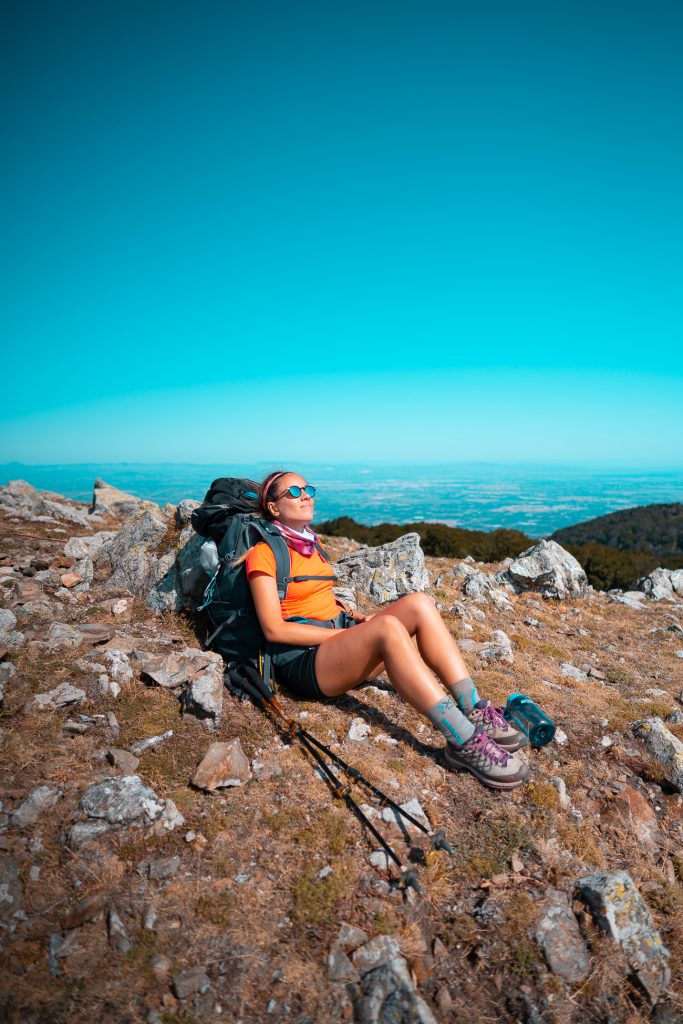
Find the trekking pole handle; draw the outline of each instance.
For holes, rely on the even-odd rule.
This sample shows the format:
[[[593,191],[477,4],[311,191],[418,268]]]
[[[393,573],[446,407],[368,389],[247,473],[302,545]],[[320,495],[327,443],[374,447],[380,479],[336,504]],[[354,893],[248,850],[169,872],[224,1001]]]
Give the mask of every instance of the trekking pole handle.
[[[244,691],[254,700],[257,705],[262,705],[266,703],[266,700],[256,687],[246,678],[233,670],[228,670],[228,675],[231,682],[236,688]]]

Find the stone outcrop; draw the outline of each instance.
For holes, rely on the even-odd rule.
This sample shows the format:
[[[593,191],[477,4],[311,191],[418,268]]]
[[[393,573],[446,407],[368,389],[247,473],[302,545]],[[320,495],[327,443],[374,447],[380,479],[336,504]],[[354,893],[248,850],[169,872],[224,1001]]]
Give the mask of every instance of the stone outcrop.
[[[114,537],[99,549],[96,559],[108,558],[111,568],[111,574],[106,585],[113,589],[125,589],[136,596],[143,597],[156,612],[173,611],[197,606],[209,579],[200,564],[199,553],[203,541],[186,521],[196,502],[181,502],[182,509],[168,504],[162,509],[152,502],[137,501],[134,510]],[[182,529],[176,541],[172,536],[177,529]]]
[[[340,557],[334,566],[339,580],[376,602],[382,604],[393,601],[405,595],[426,590],[429,582],[418,533],[408,533],[390,543],[374,547],[364,547]]]
[[[507,569],[507,574],[514,585],[521,591],[531,590],[540,592],[545,597],[559,599],[586,596],[588,586],[586,574],[576,559],[555,541],[541,540],[514,559]]]
[[[651,599],[657,601],[665,600],[674,601],[683,598],[683,569],[671,570],[660,567],[654,570],[648,575],[638,580],[633,586],[634,591],[641,592]]]
[[[652,717],[637,721],[631,726],[633,733],[643,741],[648,752],[661,764],[665,778],[683,794],[683,743],[675,737],[659,717]]]
[[[64,500],[63,496],[49,491],[38,490],[23,480],[12,481],[0,490],[0,505],[4,507],[9,518],[20,520],[29,520],[49,522],[64,522],[87,528],[91,528],[86,511],[80,511]]]
[[[93,495],[90,512],[95,513],[103,512],[118,516],[129,515],[142,500],[109,484],[98,477],[94,483]]]
[[[635,974],[652,1001],[657,1001],[666,989],[671,978],[668,963],[669,953],[653,923],[648,909],[629,874],[624,871],[613,871],[580,878],[577,883],[578,892],[583,900],[587,903],[600,927],[620,944]]]

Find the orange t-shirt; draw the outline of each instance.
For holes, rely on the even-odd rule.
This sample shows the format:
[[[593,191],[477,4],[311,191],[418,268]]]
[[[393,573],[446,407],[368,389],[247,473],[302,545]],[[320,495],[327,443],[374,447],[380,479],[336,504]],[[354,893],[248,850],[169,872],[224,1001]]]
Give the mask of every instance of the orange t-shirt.
[[[333,593],[333,571],[331,566],[325,561],[317,550],[307,557],[290,548],[291,576],[326,576],[331,581],[317,580],[289,583],[285,600],[281,603],[283,619],[298,616],[311,619],[326,620],[336,617],[340,610]],[[246,560],[246,570],[248,580],[258,573],[277,578],[275,558],[268,544],[262,541],[252,549]]]

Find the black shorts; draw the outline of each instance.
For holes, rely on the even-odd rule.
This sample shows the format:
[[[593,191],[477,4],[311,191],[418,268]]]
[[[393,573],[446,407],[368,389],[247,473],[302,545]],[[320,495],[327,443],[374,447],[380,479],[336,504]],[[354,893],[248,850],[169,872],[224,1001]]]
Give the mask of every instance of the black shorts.
[[[279,644],[273,647],[273,663],[277,681],[292,695],[302,700],[323,701],[330,699],[320,690],[315,669],[315,660],[319,645],[307,647],[299,647]],[[355,621],[343,611],[336,619],[318,623],[322,628],[343,629],[356,625]],[[307,622],[313,624],[312,619]]]

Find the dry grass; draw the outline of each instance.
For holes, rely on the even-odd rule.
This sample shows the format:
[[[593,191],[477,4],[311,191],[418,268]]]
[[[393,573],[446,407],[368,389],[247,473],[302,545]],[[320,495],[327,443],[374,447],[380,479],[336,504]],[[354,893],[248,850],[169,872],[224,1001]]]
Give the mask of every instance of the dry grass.
[[[628,729],[634,719],[668,712],[683,683],[674,650],[681,643],[660,629],[669,621],[665,607],[649,606],[640,614],[604,600],[552,603],[526,595],[512,598],[512,613],[484,607],[485,623],[473,621],[472,639],[485,640],[499,627],[512,638],[515,665],[486,665],[467,657],[481,692],[499,704],[515,689],[536,698],[569,735],[569,745],[532,752],[532,782],[509,796],[486,791],[469,776],[448,774],[439,762],[440,741],[398,697],[360,690],[331,706],[297,702],[282,694],[283,707],[325,742],[343,741],[351,717],[365,717],[373,731],[397,739],[398,745],[340,746],[340,753],[399,802],[417,796],[435,826],[444,824],[455,854],[432,853],[421,836],[411,844],[423,851],[420,877],[426,896],[413,904],[380,888],[387,875],[370,867],[366,858],[374,844],[342,805],[335,802],[298,745],[283,749],[276,727],[257,708],[226,699],[221,730],[212,736],[181,715],[173,693],[135,681],[113,702],[92,695],[84,713],[114,710],[120,725],[119,747],[173,728],[174,740],[142,755],[138,772],[159,794],[173,799],[187,819],[184,828],[154,836],[130,830],[74,852],[59,841],[78,813],[78,800],[87,783],[110,770],[99,755],[112,740],[99,728],[70,740],[61,728],[74,709],[38,714],[21,713],[31,696],[65,679],[86,680],[72,663],[91,649],[49,653],[29,645],[12,657],[18,668],[3,711],[2,786],[10,810],[35,786],[48,781],[66,794],[43,823],[23,834],[11,828],[5,838],[21,864],[25,909],[36,925],[17,930],[6,950],[4,1010],[8,1021],[144,1021],[151,1009],[162,1010],[167,1024],[210,1019],[202,1009],[171,1003],[168,984],[155,978],[151,960],[157,952],[169,958],[173,971],[201,964],[224,1007],[223,1018],[261,1024],[274,1019],[349,1020],[353,1014],[345,992],[328,980],[326,958],[342,921],[397,938],[437,1019],[433,998],[440,985],[448,984],[454,1001],[453,1019],[515,1022],[551,993],[554,1024],[602,1020],[607,998],[613,1020],[633,1024],[645,1017],[617,946],[587,928],[593,972],[579,991],[569,993],[551,976],[533,936],[538,896],[549,884],[570,888],[575,875],[600,868],[627,868],[642,890],[671,955],[674,987],[683,984],[683,909],[680,886],[671,882],[663,861],[646,855],[634,831],[602,819],[601,787],[614,779],[634,781],[649,799],[651,783],[663,783],[661,768],[640,749],[635,760],[623,752],[636,744]],[[187,783],[210,741],[238,737],[248,757],[275,755],[283,774],[272,780],[206,795]],[[62,960],[59,978],[47,971],[47,941],[60,916],[85,896],[103,891],[122,912],[134,946],[126,955],[110,948],[102,915],[78,930],[80,952]],[[131,625],[116,622],[116,628],[151,647],[165,633],[198,647],[191,620],[174,614],[158,618],[136,598]],[[65,538],[44,526],[29,537],[5,534],[5,545],[22,552],[62,549]],[[106,621],[103,606],[109,595],[94,587],[85,603],[60,607],[64,621]],[[179,855],[181,871],[166,883],[148,879],[142,868],[147,859]],[[663,853],[683,845],[681,820],[664,808],[660,813]],[[561,661],[603,669],[608,684],[568,680],[558,673]],[[562,775],[574,805],[585,813],[582,825],[562,809],[548,775]],[[489,926],[472,912],[485,899],[499,906],[503,922]],[[458,581],[445,573],[438,598],[447,605],[461,600]],[[141,929],[143,908],[153,903],[158,913],[155,933]],[[649,686],[665,689],[672,697],[633,703]],[[431,964],[428,954],[437,935],[449,954]],[[599,745],[604,731],[621,737],[613,753]],[[407,865],[412,851],[396,832],[395,850]],[[526,864],[524,878],[513,874],[510,862],[513,852]],[[465,636],[459,616],[445,617],[454,636]],[[44,849],[33,855],[26,846],[39,832]],[[165,551],[178,542],[172,529],[163,540]],[[441,558],[429,570],[448,569],[453,563]],[[29,876],[33,863],[41,867],[37,882]],[[523,624],[531,615],[541,623],[536,629]],[[274,1014],[265,1013],[270,998],[278,1003]],[[201,841],[184,842],[190,828]],[[358,787],[357,799],[374,802]]]

